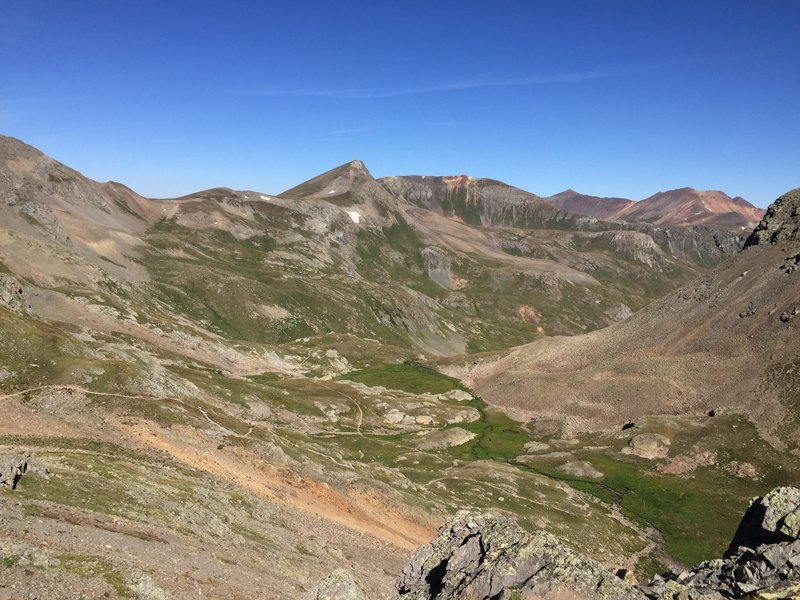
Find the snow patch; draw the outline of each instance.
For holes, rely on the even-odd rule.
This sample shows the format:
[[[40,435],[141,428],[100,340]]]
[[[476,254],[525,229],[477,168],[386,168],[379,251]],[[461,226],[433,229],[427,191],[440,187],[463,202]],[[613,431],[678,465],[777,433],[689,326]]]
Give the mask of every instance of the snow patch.
[[[333,189],[328,192],[329,194],[333,194],[335,193],[335,189],[334,191]]]
[[[362,217],[362,215],[356,211],[346,211],[352,221],[357,224],[361,222],[360,221]]]
[[[270,197],[265,195],[260,195],[261,199],[268,201],[272,200],[271,199]]]

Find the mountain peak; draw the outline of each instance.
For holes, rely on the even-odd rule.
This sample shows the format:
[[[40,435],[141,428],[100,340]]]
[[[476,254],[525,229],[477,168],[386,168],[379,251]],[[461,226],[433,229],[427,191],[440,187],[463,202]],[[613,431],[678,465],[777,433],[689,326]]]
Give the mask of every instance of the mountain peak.
[[[42,152],[35,148],[16,138],[8,136],[0,135],[0,161],[8,161],[19,157],[40,158],[44,156]]]
[[[714,225],[734,229],[750,229],[760,220],[763,213],[746,202],[734,202],[732,198],[724,192],[716,190],[699,190],[689,187],[684,187],[657,193],[645,199],[625,207],[616,217],[623,220],[633,222],[647,222],[660,226]]]
[[[375,181],[363,161],[359,160],[352,160],[330,170],[286,191],[278,195],[285,198],[323,198],[327,199],[338,197],[349,192],[357,182],[371,182]]]
[[[371,177],[371,175],[365,164],[362,160],[357,159],[350,162],[346,165],[353,169],[361,172]]]
[[[581,194],[573,189],[569,188],[545,199],[561,210],[571,214],[587,216],[602,220],[614,219],[615,215],[634,202],[623,198],[606,198]]]

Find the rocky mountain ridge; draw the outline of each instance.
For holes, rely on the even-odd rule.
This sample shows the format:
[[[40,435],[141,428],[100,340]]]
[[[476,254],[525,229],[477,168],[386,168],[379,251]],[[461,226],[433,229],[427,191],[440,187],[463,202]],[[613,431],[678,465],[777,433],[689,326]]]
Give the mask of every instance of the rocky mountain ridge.
[[[637,223],[649,223],[661,227],[709,225],[724,229],[748,231],[754,227],[764,215],[764,211],[757,208],[741,197],[732,198],[723,192],[711,190],[702,191],[691,188],[682,188],[659,193],[638,201],[621,198],[604,198],[577,193],[573,190],[568,190],[544,199],[557,207],[572,214],[588,216],[603,220]]]
[[[216,188],[165,201],[144,198],[120,185],[94,182],[16,140],[0,138],[0,400],[0,475],[15,486],[0,489],[0,594],[69,600],[75,597],[302,597],[324,573],[346,565],[371,597],[386,597],[412,550],[434,537],[434,526],[459,509],[515,515],[524,531],[544,530],[612,572],[625,568],[644,580],[671,565],[688,564],[723,552],[750,497],[800,480],[794,456],[766,443],[751,423],[752,407],[715,406],[714,418],[679,401],[620,427],[621,409],[602,431],[583,432],[573,421],[488,406],[463,380],[535,338],[542,343],[638,317],[640,307],[696,277],[719,278],[710,268],[737,252],[745,237],[704,227],[677,228],[582,221],[574,228],[559,216],[553,229],[524,206],[533,202],[492,182],[486,223],[470,224],[454,211],[418,206],[374,179],[362,163],[350,162],[281,195]],[[740,322],[793,324],[793,307],[768,315],[784,288],[764,287],[733,315]],[[670,362],[653,353],[646,364],[622,371],[619,408],[648,377],[669,374]],[[793,366],[781,358],[767,376],[762,408],[790,401]],[[582,405],[563,395],[552,405],[580,418]],[[591,373],[571,383],[603,389],[608,378]],[[788,249],[789,242],[747,248],[765,256]],[[519,398],[532,403],[551,390],[540,383]],[[647,330],[646,340],[672,342],[667,332]],[[686,397],[700,384],[688,377],[679,391]],[[731,372],[711,370],[704,377],[737,379]],[[692,302],[672,298],[669,302],[690,313]],[[510,390],[527,382],[511,370]],[[603,359],[616,357],[614,346],[603,348]],[[722,338],[719,351],[737,356]],[[791,260],[777,270],[790,277]],[[768,271],[766,258],[752,274]]]
[[[555,397],[570,397],[570,418],[603,427],[622,418],[634,421],[644,414],[693,411],[701,413],[715,406],[751,412],[763,427],[795,447],[799,440],[787,416],[793,419],[796,383],[791,366],[796,359],[794,308],[799,302],[794,266],[797,253],[798,193],[796,189],[776,200],[742,252],[710,273],[655,302],[623,324],[580,337],[551,339],[519,348],[494,364],[481,365],[473,372],[471,381],[482,396],[491,402],[530,410],[532,414],[548,405],[559,412]],[[511,397],[526,397],[525,389],[537,389],[537,399],[516,404]],[[612,407],[605,401],[609,396],[622,399]],[[639,372],[637,378],[625,375],[630,372]],[[658,356],[658,368],[651,366]]]
[[[601,197],[583,194],[571,189],[555,194],[544,199],[562,210],[572,214],[589,216],[601,220],[612,220],[622,210],[635,202],[631,199],[613,197]]]
[[[232,320],[236,332],[280,342],[319,332],[363,330],[364,337],[387,338],[435,355],[459,354],[471,343],[473,350],[490,349],[486,341],[512,334],[506,345],[529,340],[543,333],[570,333],[605,325],[641,306],[663,289],[710,267],[738,249],[741,237],[703,228],[620,230],[563,214],[531,194],[495,181],[434,177],[436,193],[426,200],[408,190],[428,190],[428,183],[375,180],[360,160],[345,164],[277,196],[255,192],[216,188],[174,199],[148,200],[119,184],[93,182],[17,140],[0,139],[1,219],[9,229],[0,257],[6,269],[36,288],[102,287],[114,282],[136,296],[152,294],[188,318]],[[188,280],[184,288],[206,289],[214,272],[221,285],[244,287],[242,311],[221,304],[219,299],[206,303],[191,298],[158,275],[167,272],[170,263]],[[291,293],[250,282],[250,275],[233,277],[229,266],[223,266],[225,252],[264,262],[277,278],[292,277]],[[258,328],[245,327],[246,315],[257,315]],[[340,299],[319,312],[322,297]],[[311,288],[311,278],[327,290],[322,294]],[[219,257],[204,251],[203,245],[223,252]],[[257,302],[256,291],[270,302]],[[252,309],[262,304],[278,308]],[[59,314],[84,310],[79,306]]]

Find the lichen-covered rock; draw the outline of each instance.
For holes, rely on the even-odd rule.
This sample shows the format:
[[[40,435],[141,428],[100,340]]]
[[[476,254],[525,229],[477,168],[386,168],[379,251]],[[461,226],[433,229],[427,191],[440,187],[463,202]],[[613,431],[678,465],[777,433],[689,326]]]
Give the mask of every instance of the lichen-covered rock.
[[[419,548],[397,580],[398,598],[404,600],[508,599],[513,598],[562,598],[638,600],[646,598],[642,593],[629,586],[594,561],[576,554],[552,535],[542,531],[527,533],[508,517],[462,512],[441,529],[436,539]]]
[[[627,454],[633,454],[642,458],[651,459],[665,458],[669,451],[670,439],[663,435],[655,433],[644,433],[633,436],[630,441],[628,446],[621,451]]]
[[[727,553],[732,555],[741,546],[756,548],[763,544],[794,541],[800,538],[800,489],[792,487],[777,487],[763,497],[753,499],[742,520],[736,532]]]
[[[775,244],[788,241],[795,241],[800,239],[800,188],[786,193],[769,206],[763,219],[755,229],[745,243],[745,247],[763,244]]]
[[[761,527],[766,531],[783,534],[795,540],[800,538],[800,489],[792,487],[779,487],[769,492],[760,502],[765,507],[765,511]]]
[[[747,598],[796,598],[800,588],[800,541],[796,527],[797,519],[800,514],[800,489],[789,487],[780,487],[774,489],[763,497],[753,499],[724,558],[704,562],[679,575],[670,574],[655,577],[643,590],[653,600]]]
[[[742,598],[765,593],[769,590],[769,598],[794,598],[800,578],[800,540],[790,543],[766,544],[755,550],[743,547],[735,554],[726,558],[703,562],[672,580],[657,577],[651,584],[650,593],[651,597],[660,600],[679,598]],[[695,595],[686,595],[687,590]]]
[[[454,427],[446,429],[434,431],[424,434],[418,444],[418,448],[422,450],[436,450],[449,448],[464,444],[475,438],[476,434],[459,427]]]
[[[305,600],[366,600],[366,596],[353,576],[350,572],[344,569],[338,569],[329,575],[312,590],[306,594]]]

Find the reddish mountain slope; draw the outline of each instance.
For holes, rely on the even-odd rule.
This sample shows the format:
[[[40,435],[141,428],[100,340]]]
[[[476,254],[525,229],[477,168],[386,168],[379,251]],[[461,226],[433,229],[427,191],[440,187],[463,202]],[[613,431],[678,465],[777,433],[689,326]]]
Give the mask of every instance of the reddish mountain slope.
[[[643,221],[664,226],[715,225],[731,228],[737,227],[751,230],[761,219],[764,212],[740,197],[732,198],[720,191],[700,191],[690,188],[683,188],[664,192],[660,192],[646,199],[625,207],[614,216],[615,219],[629,221]]]
[[[628,199],[611,197],[600,197],[582,194],[569,189],[545,199],[560,209],[572,214],[589,216],[601,220],[613,220],[618,213],[629,206],[634,204],[634,201]]]
[[[622,198],[611,198],[592,196],[568,190],[545,199],[556,207],[568,213],[593,217],[600,220],[636,222],[645,222],[660,226],[693,226],[704,225],[720,227],[728,229],[752,229],[761,219],[764,214],[764,210],[757,208],[741,197],[732,198],[721,191],[700,191],[689,187],[659,193],[637,202]]]

